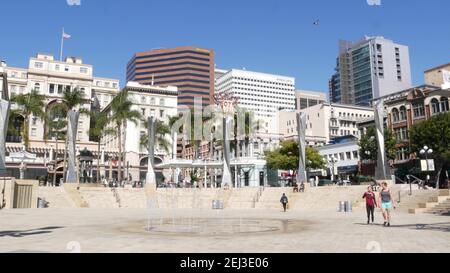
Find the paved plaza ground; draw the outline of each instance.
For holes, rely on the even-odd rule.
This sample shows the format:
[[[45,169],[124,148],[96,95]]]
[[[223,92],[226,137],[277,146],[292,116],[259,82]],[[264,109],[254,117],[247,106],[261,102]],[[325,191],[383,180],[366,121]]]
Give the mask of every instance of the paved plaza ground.
[[[296,211],[284,213],[280,211],[254,210],[227,210],[223,211],[199,210],[94,209],[42,209],[40,210],[8,210],[0,212],[0,252],[20,253],[25,252],[52,252],[56,253],[79,252],[88,253],[95,252],[158,253],[189,252],[213,253],[220,252],[256,253],[321,252],[343,253],[354,252],[360,253],[383,252],[393,253],[412,252],[441,252],[450,253],[450,216],[436,216],[427,214],[411,215],[401,212],[394,212],[392,228],[382,227],[379,213],[376,225],[367,226],[364,211],[360,209],[348,214],[333,212],[314,212]]]

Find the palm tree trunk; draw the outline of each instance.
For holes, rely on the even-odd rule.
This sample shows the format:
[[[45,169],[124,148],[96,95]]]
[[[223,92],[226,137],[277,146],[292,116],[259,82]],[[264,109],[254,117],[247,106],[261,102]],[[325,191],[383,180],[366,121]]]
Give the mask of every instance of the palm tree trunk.
[[[101,138],[98,139],[98,144],[97,149],[98,147],[97,163],[97,184],[100,184],[101,180],[100,179],[100,161],[101,153],[100,155],[101,151],[100,152],[101,148],[101,143],[100,145]]]
[[[121,175],[122,167],[122,134],[122,130],[121,125],[118,124],[118,137],[119,147],[118,164],[118,182],[120,182],[122,178],[122,173]]]
[[[57,158],[58,160],[58,140],[56,137],[55,150],[55,155],[54,162],[55,160],[54,168],[53,185],[54,186],[56,186],[57,166],[58,162]]]
[[[22,140],[24,144],[25,147],[25,151],[28,151],[29,149],[29,119],[28,115],[24,118],[24,122],[22,136]]]

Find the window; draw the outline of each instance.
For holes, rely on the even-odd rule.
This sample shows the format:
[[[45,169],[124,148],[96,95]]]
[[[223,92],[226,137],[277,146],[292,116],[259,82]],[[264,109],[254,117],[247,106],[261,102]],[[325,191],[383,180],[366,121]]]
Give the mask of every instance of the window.
[[[155,109],[151,109],[150,111],[150,115],[151,117],[155,117]]]
[[[117,88],[118,86],[118,84],[117,83],[113,83],[113,88]]]
[[[105,82],[105,87],[109,88],[110,87],[110,83],[109,82]]]
[[[49,87],[49,92],[50,94],[54,94],[55,92],[55,84],[50,84]]]
[[[35,83],[34,88],[34,90],[39,92],[40,90],[40,84],[39,83]]]
[[[35,62],[35,63],[34,67],[38,69],[42,69],[43,67],[43,63],[41,62]]]
[[[347,152],[346,155],[347,160],[352,160],[352,157],[351,152]]]
[[[398,109],[396,108],[395,107],[392,111],[393,122],[396,123],[394,122],[399,122],[400,120],[400,113]]]
[[[164,99],[160,99],[160,106],[165,106],[165,100]]]
[[[300,99],[300,110],[302,110],[308,108],[308,100],[306,99]]]
[[[37,117],[33,117],[32,120],[32,126],[36,126],[37,124]]]
[[[397,153],[396,160],[401,161],[407,160],[408,158],[408,152],[407,148],[404,147],[397,150]]]
[[[402,127],[404,128],[398,128],[394,129],[394,135],[397,141],[401,142],[409,139],[409,133],[407,127]]]
[[[359,159],[358,151],[353,151],[353,159],[356,159],[354,160]]]
[[[340,153],[339,156],[339,157],[341,161],[345,161],[345,158],[344,153]]]
[[[85,97],[86,95],[86,89],[85,88],[81,88],[80,91]]]
[[[31,136],[34,137],[36,137],[37,133],[37,129],[36,128],[32,128],[31,132]]]
[[[58,64],[56,65],[55,66],[55,70],[58,71],[60,70],[60,65]]]
[[[62,94],[63,92],[63,86],[62,85],[58,85],[58,94]]]
[[[406,107],[402,106],[401,108],[400,106],[400,121],[406,121],[407,119],[407,112]]]
[[[145,104],[146,102],[146,97],[145,96],[141,96],[141,104]]]
[[[449,112],[450,110],[449,99],[446,97],[442,97],[441,100],[441,112]]]
[[[65,70],[64,68],[65,72],[69,72],[69,66],[65,66]]]
[[[160,118],[163,118],[164,116],[164,110],[160,110]]]
[[[88,72],[88,69],[85,67],[81,67],[80,69],[80,73],[85,74],[89,73]]]
[[[416,118],[424,117],[425,115],[424,103],[415,103],[417,104],[413,104],[413,109],[415,119]]]
[[[432,110],[432,114],[436,114],[440,113],[440,104],[438,100],[434,98],[434,100],[433,98],[431,102]]]
[[[155,105],[156,103],[156,102],[155,98],[151,98],[150,103],[150,105]]]
[[[145,116],[146,112],[146,109],[145,108],[141,108],[141,112],[142,116]]]

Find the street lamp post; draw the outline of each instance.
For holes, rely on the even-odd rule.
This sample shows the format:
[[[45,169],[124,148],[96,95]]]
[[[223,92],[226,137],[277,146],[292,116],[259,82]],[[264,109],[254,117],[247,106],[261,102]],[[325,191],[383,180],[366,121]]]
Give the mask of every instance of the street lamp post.
[[[429,163],[429,156],[431,156],[432,155],[434,151],[430,148],[428,146],[424,146],[424,147],[420,152],[421,155],[424,156],[425,156],[426,162],[427,182],[428,183],[430,179],[429,175],[428,173],[430,172]],[[437,182],[436,185],[437,190],[439,186]]]

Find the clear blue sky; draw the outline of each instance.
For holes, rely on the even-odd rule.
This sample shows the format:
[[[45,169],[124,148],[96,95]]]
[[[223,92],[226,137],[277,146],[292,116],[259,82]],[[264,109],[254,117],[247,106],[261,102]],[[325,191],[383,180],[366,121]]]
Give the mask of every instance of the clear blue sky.
[[[6,60],[10,66],[27,67],[28,58],[39,52],[53,53],[55,57],[59,55],[59,47],[62,26],[73,37],[66,42],[65,55],[84,57],[84,62],[94,65],[95,76],[119,78],[124,85],[126,63],[134,52],[155,48],[191,45],[215,49],[218,68],[245,68],[252,70],[297,77],[297,88],[328,91],[328,80],[335,66],[338,38],[356,40],[367,34],[371,36],[379,35],[409,46],[414,84],[421,84],[423,80],[423,71],[434,66],[450,62],[450,23],[448,19],[450,0],[381,0],[381,6],[369,6],[366,0],[219,0],[81,0],[81,6],[69,6],[65,0],[13,0],[0,2],[1,26],[0,31],[0,58]],[[313,22],[320,19],[320,26],[314,26]]]

